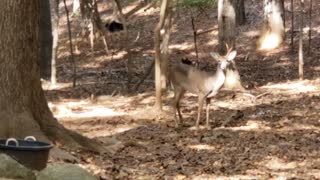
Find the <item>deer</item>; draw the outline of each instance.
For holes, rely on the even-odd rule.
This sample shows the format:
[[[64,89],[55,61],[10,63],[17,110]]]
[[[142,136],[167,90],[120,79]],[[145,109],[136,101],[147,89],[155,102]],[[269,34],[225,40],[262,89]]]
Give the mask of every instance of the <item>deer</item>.
[[[198,108],[196,124],[196,129],[199,129],[199,125],[201,116],[201,112],[203,108],[204,100],[206,100],[206,128],[211,129],[209,122],[209,116],[210,104],[211,98],[215,96],[219,92],[223,86],[226,78],[226,69],[236,56],[237,52],[234,50],[226,48],[228,49],[226,55],[222,56],[215,52],[211,52],[210,55],[218,62],[217,67],[215,73],[203,71],[197,68],[190,65],[184,64],[180,62],[173,65],[169,68],[168,78],[170,82],[174,92],[173,102],[172,105],[174,109],[175,117],[175,124],[177,128],[182,124],[183,120],[180,110],[180,100],[187,90],[193,94],[198,95]],[[179,117],[177,120],[177,111]]]

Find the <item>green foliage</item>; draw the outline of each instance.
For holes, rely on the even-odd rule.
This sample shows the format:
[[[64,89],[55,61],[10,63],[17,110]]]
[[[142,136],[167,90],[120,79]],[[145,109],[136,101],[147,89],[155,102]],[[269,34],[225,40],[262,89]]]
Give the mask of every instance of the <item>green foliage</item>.
[[[181,6],[184,7],[188,8],[189,6],[189,8],[192,7],[204,7],[211,6],[215,5],[216,1],[217,0],[181,0],[180,3]]]

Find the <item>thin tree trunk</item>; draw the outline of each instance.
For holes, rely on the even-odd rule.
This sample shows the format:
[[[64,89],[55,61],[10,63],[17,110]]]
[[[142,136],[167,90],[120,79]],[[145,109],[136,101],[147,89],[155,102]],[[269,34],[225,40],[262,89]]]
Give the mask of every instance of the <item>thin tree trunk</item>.
[[[59,4],[60,0],[51,0],[51,4],[52,8],[51,7],[52,19],[52,29],[53,41],[52,50],[51,69],[51,84],[56,84],[57,80],[56,62],[57,56],[58,47],[59,33],[59,23],[60,19],[59,12]]]
[[[194,46],[196,54],[196,65],[198,68],[199,62],[198,50],[197,43],[197,30],[195,26],[194,18],[192,15],[191,20],[193,32],[194,42]]]
[[[82,34],[87,34],[88,32],[91,51],[91,57],[93,60],[94,56],[94,18],[94,14],[93,16],[94,10],[94,0],[80,0],[80,8],[82,19],[81,25],[82,27]]]
[[[70,53],[70,58],[72,66],[73,72],[73,87],[76,87],[77,74],[76,73],[76,63],[74,58],[73,47],[72,40],[71,29],[69,17],[69,12],[66,4],[66,0],[63,0],[66,13],[67,18],[68,32],[69,41]]]
[[[311,48],[311,38],[312,34],[311,36],[312,28],[312,0],[310,0],[309,5],[309,25],[308,40],[308,53],[310,56]]]
[[[304,0],[300,0],[300,15],[299,32],[299,78],[301,81],[304,77],[303,67],[304,63],[303,56],[303,32],[304,20],[303,22],[304,14]]]
[[[121,43],[124,45],[127,52],[126,58],[127,60],[127,72],[128,76],[127,87],[128,92],[130,92],[131,87],[130,84],[132,80],[133,72],[133,66],[131,58],[131,47],[129,38],[128,25],[127,21],[122,11],[122,7],[119,0],[115,0],[119,14],[120,20],[123,25],[124,31],[124,43]]]
[[[169,0],[168,5],[166,12],[164,26],[163,28],[165,32],[163,36],[163,38],[161,48],[161,52],[162,56],[161,61],[161,86],[162,90],[164,90],[166,89],[167,81],[167,75],[169,59],[169,45],[171,29],[172,21],[172,17],[173,11],[172,2],[170,1]]]
[[[293,0],[291,0],[291,11],[292,9],[291,16],[291,49],[292,53],[294,49],[294,41],[293,43],[294,39],[294,7]]]
[[[245,0],[233,0],[235,4],[236,10],[235,8],[236,14],[236,24],[239,25],[244,25],[246,22],[245,7]]]
[[[161,95],[162,97],[161,86],[161,59],[160,42],[160,38],[161,36],[160,31],[161,29],[164,25],[166,13],[166,11],[168,7],[168,0],[162,0],[161,5],[160,14],[160,18],[159,22],[156,26],[154,32],[156,34],[154,34],[155,62],[155,82],[156,96],[155,107],[159,112],[162,111],[162,100]]]
[[[43,0],[41,1],[40,2],[40,15],[41,13],[40,20],[40,41],[41,45],[40,56],[41,57],[40,62],[40,69],[41,77],[44,79],[49,80],[51,72],[52,49],[52,40],[53,42],[52,36],[51,17],[50,8],[50,4],[49,0]]]

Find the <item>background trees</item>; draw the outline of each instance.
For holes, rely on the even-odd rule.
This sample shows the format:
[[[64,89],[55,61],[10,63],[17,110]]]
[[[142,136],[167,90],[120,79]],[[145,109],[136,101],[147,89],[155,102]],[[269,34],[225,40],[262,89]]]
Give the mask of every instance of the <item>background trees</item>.
[[[247,22],[241,26],[237,25],[237,9],[233,39],[238,55],[235,62],[243,83],[253,96],[244,96],[240,93],[221,92],[212,103],[211,130],[200,129],[202,136],[195,136],[193,128],[196,111],[196,98],[188,92],[181,103],[185,117],[185,126],[175,130],[172,111],[170,104],[172,95],[169,90],[162,99],[163,104],[162,119],[157,119],[152,109],[155,102],[154,89],[154,77],[147,78],[138,90],[127,93],[128,72],[127,65],[127,47],[131,49],[132,67],[131,86],[140,81],[154,61],[154,29],[159,23],[161,4],[157,1],[119,0],[129,33],[128,41],[124,41],[124,30],[112,32],[105,28],[109,52],[105,52],[105,47],[102,41],[95,41],[93,53],[86,39],[79,40],[79,52],[74,56],[77,63],[77,87],[72,87],[73,70],[70,60],[68,33],[65,8],[61,2],[59,7],[60,13],[60,36],[57,60],[57,83],[54,87],[44,81],[42,85],[45,91],[40,90],[39,71],[40,54],[35,54],[39,47],[35,41],[39,41],[39,15],[30,14],[37,11],[40,2],[14,1],[1,1],[0,47],[0,137],[14,136],[20,137],[31,134],[45,140],[50,140],[57,146],[69,152],[79,160],[71,161],[88,169],[102,179],[140,179],[200,178],[216,179],[228,177],[255,179],[281,178],[285,177],[303,179],[318,178],[318,163],[317,159],[319,150],[319,76],[319,23],[318,12],[312,12],[312,46],[309,54],[304,56],[304,80],[298,82],[298,56],[299,28],[300,1],[294,1],[293,52],[289,47],[289,39],[285,38],[279,47],[258,52],[255,47],[263,22],[263,1],[245,0]],[[183,0],[172,4],[176,11],[172,14],[173,20],[169,31],[165,22],[160,31],[159,44],[161,65],[164,60],[165,43],[169,42],[169,63],[180,63],[182,58],[192,65],[198,62],[198,68],[205,71],[215,71],[216,63],[207,55],[212,51],[219,50],[219,33],[223,36],[224,30],[219,31],[218,14],[218,4],[212,1],[204,5],[207,0],[196,1],[189,9]],[[94,145],[87,145],[87,139],[68,131],[64,127],[103,142],[109,138],[121,143],[114,145],[110,153],[102,154],[70,150],[65,144],[75,147],[85,146],[94,149]],[[103,24],[118,11],[112,5],[112,1],[97,1],[97,6]],[[70,17],[72,38],[76,39],[76,31],[81,27],[75,15]],[[301,42],[305,44],[307,28],[302,24]],[[286,31],[288,32],[291,22],[286,15]],[[290,167],[279,173],[279,167],[273,164]],[[67,8],[72,9],[72,0],[66,0]],[[309,0],[305,0],[305,12],[309,11]],[[170,32],[170,41],[165,40],[167,32]],[[197,53],[194,44],[194,34],[196,34]],[[51,163],[62,162],[53,157]],[[304,23],[310,21],[303,13]],[[319,3],[314,3],[314,9],[319,9]],[[229,0],[231,6],[235,9],[234,1]],[[49,108],[58,119],[53,118]],[[290,10],[285,2],[286,12]],[[117,19],[119,25],[124,21]],[[49,107],[46,102],[44,96],[48,99]],[[12,12],[19,12],[16,17]],[[192,24],[192,15],[194,20],[194,28]],[[14,19],[20,22],[13,23]]]

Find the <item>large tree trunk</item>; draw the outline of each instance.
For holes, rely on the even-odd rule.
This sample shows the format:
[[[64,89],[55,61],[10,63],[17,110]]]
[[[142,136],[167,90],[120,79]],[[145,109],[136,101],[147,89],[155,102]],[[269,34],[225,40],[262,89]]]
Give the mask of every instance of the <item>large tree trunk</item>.
[[[1,74],[0,79],[0,138],[6,138],[11,137],[22,138],[29,135],[33,135],[38,139],[45,141],[59,142],[73,148],[85,147],[92,150],[102,151],[103,149],[97,143],[74,132],[66,130],[53,116],[49,108],[43,91],[41,87],[40,76],[40,72],[38,63],[40,59],[39,48],[39,34],[40,0],[28,1],[30,0],[2,0],[0,3],[0,32],[0,70]]]
[[[219,0],[218,3],[218,15],[219,37],[219,53],[223,55],[227,52],[227,48],[230,48],[235,49],[236,29],[236,20],[235,3],[230,0]],[[241,84],[240,76],[235,63],[236,62],[232,62],[232,65],[229,66],[226,72],[226,79],[224,85],[225,88],[231,90],[242,90],[244,89],[242,85]]]
[[[284,0],[264,0],[264,22],[263,24],[261,36],[258,41],[258,49],[262,50],[273,49],[279,46],[283,41],[285,37],[285,29],[284,8]]]
[[[40,40],[40,49],[41,47],[40,54],[40,68],[41,78],[48,80],[49,80],[51,73],[51,69],[52,49],[52,41],[53,41],[51,28],[51,21],[50,4],[49,0],[43,0],[41,1],[40,2],[40,32],[39,36]]]

